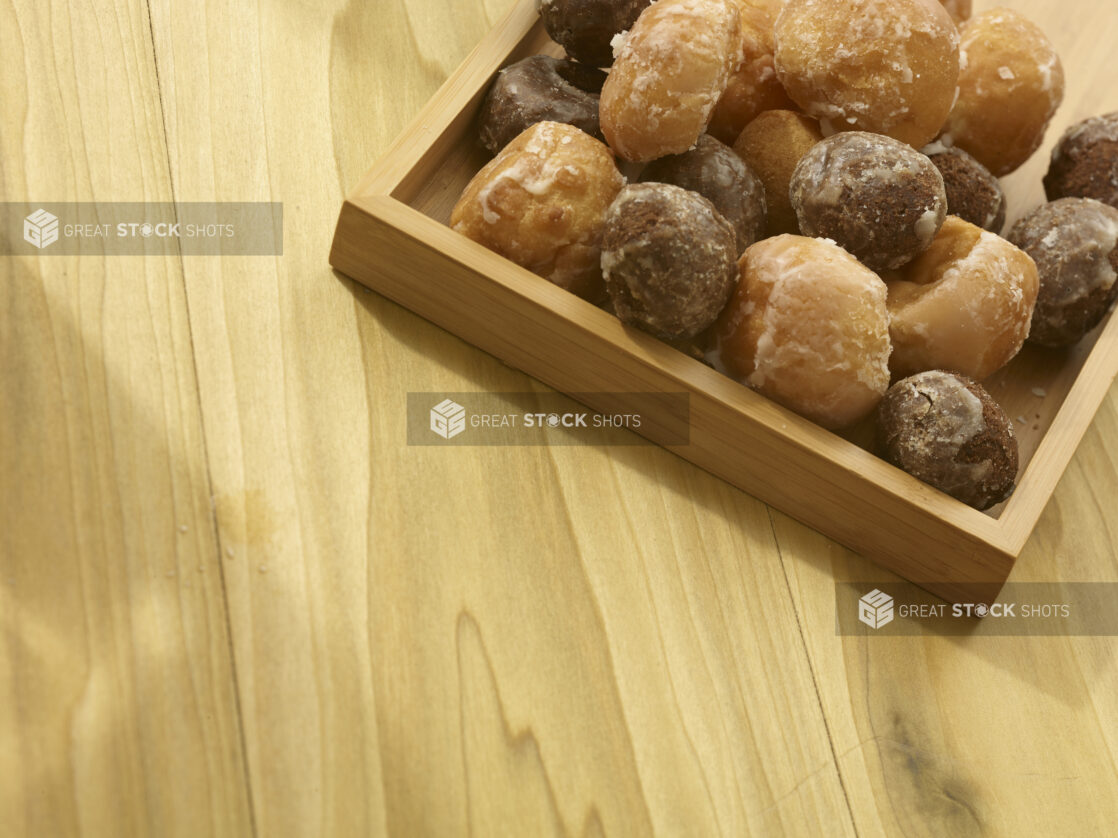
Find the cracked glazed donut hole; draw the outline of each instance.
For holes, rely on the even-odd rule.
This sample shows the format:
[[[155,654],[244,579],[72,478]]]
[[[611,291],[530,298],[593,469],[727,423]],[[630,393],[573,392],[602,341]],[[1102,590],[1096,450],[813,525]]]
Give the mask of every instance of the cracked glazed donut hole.
[[[752,245],[739,260],[740,279],[730,301],[714,326],[715,345],[709,357],[713,365],[756,391],[829,429],[848,427],[871,412],[888,387],[890,343],[885,285],[879,277],[834,243],[799,236],[781,235]]]
[[[1118,112],[1086,119],[1069,128],[1058,142],[1052,153],[1049,169],[1044,179],[1045,190],[1049,200],[1067,197],[1093,198],[1118,209]]]
[[[948,371],[927,371],[899,381],[888,390],[878,407],[877,420],[878,445],[884,457],[895,466],[976,509],[984,510],[1004,500],[1012,493],[1019,466],[1018,445],[1010,421],[1004,411],[981,385],[966,377]]]
[[[962,149],[945,146],[941,143],[933,143],[922,150],[931,160],[943,177],[947,200],[947,212],[994,233],[1000,233],[1005,224],[1007,204],[1005,195],[997,179],[981,164]]]
[[[1066,347],[1077,342],[1101,321],[1118,295],[1118,210],[1093,199],[1065,198],[1041,206],[1017,222],[1009,233],[1009,240],[1028,254],[1036,264],[1039,276],[1039,289],[1029,340],[1034,343],[1049,347]]]
[[[886,276],[893,348],[889,366],[896,378],[934,369],[947,369],[982,381],[1017,355],[1028,334],[1038,288],[1037,268],[1027,254],[1009,242],[955,216],[948,216],[930,248],[903,269]]]
[[[789,0],[775,23],[775,65],[779,77],[790,97],[808,114],[819,119],[825,132],[856,130],[885,134],[918,148],[930,142],[940,130],[950,110],[955,95],[959,69],[958,31],[945,8],[930,0]]]
[[[943,128],[945,144],[958,146],[972,155],[995,176],[1001,177],[1020,167],[1041,144],[1047,126],[1063,99],[1064,77],[1061,63],[1051,43],[1040,28],[1019,13],[1009,9],[998,8],[975,15],[963,28],[960,51],[963,58],[958,97]]]
[[[708,125],[715,107],[742,58],[740,12],[736,0],[659,0],[643,11],[618,48],[616,60],[603,87],[600,104],[600,119],[604,137],[617,154],[627,161],[646,162],[671,154],[679,154],[692,148]]]
[[[873,270],[893,269],[905,264],[930,245],[946,215],[946,197],[943,178],[929,159],[908,145],[885,136],[863,132],[849,132],[831,136],[814,146],[797,165],[790,183],[790,200],[804,235],[833,239]]]
[[[613,62],[612,39],[619,33],[630,28],[643,10],[653,0],[537,0],[537,8],[549,36],[563,47],[572,58],[595,67],[609,67]]]
[[[741,7],[741,24],[744,59],[739,69],[732,74],[724,92],[715,109],[708,129],[709,133],[726,144],[733,144],[747,124],[763,111],[777,109],[793,109],[797,107],[788,96],[775,72],[774,61],[775,43],[773,33],[775,15],[746,0],[737,0]]]
[[[799,224],[789,198],[789,188],[793,172],[803,156],[823,138],[816,120],[788,110],[773,110],[760,113],[742,132],[732,148],[743,159],[765,186],[768,235],[799,234]]]
[[[599,93],[607,75],[596,68],[538,54],[501,69],[490,88],[481,106],[479,135],[483,146],[492,154],[496,154],[510,141],[531,125],[545,121],[570,124],[601,140],[599,120]]]
[[[451,228],[561,287],[590,300],[600,299],[603,292],[600,264],[600,245],[606,210],[625,183],[607,146],[571,125],[542,121],[525,130],[470,180],[451,213]]]
[[[698,193],[709,200],[723,217],[734,227],[736,238],[735,257],[763,235],[766,220],[764,186],[739,156],[728,147],[709,135],[702,135],[693,150],[657,160],[645,167],[640,176],[642,182],[669,183]]]
[[[607,212],[602,248],[601,265],[612,308],[621,321],[670,340],[686,340],[694,337],[712,324],[731,293],[736,275],[736,247],[734,230],[707,199],[698,194],[673,185],[661,183],[640,183],[624,187]]]

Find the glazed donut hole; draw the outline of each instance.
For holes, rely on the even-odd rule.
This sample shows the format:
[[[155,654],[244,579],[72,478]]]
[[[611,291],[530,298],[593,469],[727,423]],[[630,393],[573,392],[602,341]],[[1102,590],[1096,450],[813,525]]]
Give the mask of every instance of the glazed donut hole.
[[[889,364],[895,379],[934,369],[950,370],[981,381],[1006,364],[1019,352],[1028,334],[1038,291],[1038,278],[1035,263],[1025,252],[1000,237],[954,216],[948,216],[930,248],[901,270],[886,276],[893,351]]]
[[[920,373],[897,382],[888,391],[877,408],[877,445],[882,456],[892,464],[976,509],[984,510],[1006,499],[1013,491],[1019,467],[1019,451],[1012,424],[1005,412],[980,384],[964,376],[939,370]]]
[[[998,178],[1017,169],[1040,147],[1048,124],[1063,100],[1064,78],[1061,62],[1051,43],[1041,29],[1021,14],[1010,9],[999,8],[975,15],[963,28],[960,49],[962,67],[958,82],[958,97],[944,125],[942,142],[964,149]]]
[[[607,75],[596,68],[544,55],[536,55],[510,65],[499,72],[490,87],[482,104],[479,117],[479,137],[482,144],[491,154],[495,154],[527,128],[536,123],[547,121],[570,124],[598,139],[602,139],[599,121],[599,95]]]
[[[1099,324],[1118,296],[1118,210],[1093,199],[1064,198],[1038,207],[1015,224],[1008,237],[1011,242],[1029,254],[1036,264],[1039,276],[1039,291],[1029,337],[1030,342],[1046,347],[1059,348],[1073,345]]]
[[[835,430],[853,425],[872,411],[888,387],[890,343],[885,286],[881,279],[833,242],[785,234],[751,245],[738,262],[740,278],[728,305],[714,326],[713,365],[747,386],[824,427]]]
[[[743,60],[739,69],[730,76],[725,90],[715,108],[708,130],[716,138],[729,145],[734,143],[744,128],[761,112],[776,109],[795,109],[796,105],[788,96],[775,71],[774,59],[775,43],[773,33],[775,14],[746,0],[737,0],[741,7],[741,24]]]
[[[1048,171],[1044,179],[1045,192],[1049,200],[1067,197],[1092,198],[1118,209],[1118,112],[1087,119],[1071,126],[1059,140],[1053,150]]]
[[[641,183],[624,187],[607,211],[602,247],[601,264],[612,309],[621,321],[667,339],[686,342],[710,326],[723,308],[734,286],[737,250],[734,229],[705,198],[695,192],[665,183]]]
[[[947,203],[943,178],[929,159],[902,142],[877,134],[850,132],[831,136],[814,146],[800,161],[791,177],[790,200],[804,235],[831,238],[873,270],[896,269],[930,246],[946,215]]]
[[[853,130],[884,134],[918,148],[927,144],[939,133],[954,101],[959,73],[959,35],[949,14],[937,3],[926,0],[789,0],[775,23],[775,67],[788,95],[809,115],[819,119],[825,134]]]
[[[604,293],[600,264],[600,246],[606,211],[625,183],[607,146],[571,125],[543,121],[526,129],[470,180],[451,213],[450,226],[458,232],[561,287],[593,301]]]
[[[707,128],[716,105],[742,59],[741,16],[736,0],[659,0],[642,12],[630,31],[616,42],[616,59],[603,88],[600,103],[600,121],[605,138],[617,155],[630,162],[647,162],[671,154],[679,154],[691,149]]]
[[[710,135],[702,135],[693,149],[680,155],[664,157],[646,166],[639,177],[642,182],[656,182],[672,184],[698,193],[710,201],[717,210],[734,227],[736,238],[735,258],[749,246],[762,237],[766,223],[766,205],[763,185],[741,158],[729,148]]]
[[[766,233],[770,236],[782,234],[800,234],[799,223],[789,197],[792,175],[800,161],[823,137],[816,120],[790,110],[772,110],[763,112],[747,125],[734,144],[734,151],[746,162],[762,183],[765,191],[768,223]]]

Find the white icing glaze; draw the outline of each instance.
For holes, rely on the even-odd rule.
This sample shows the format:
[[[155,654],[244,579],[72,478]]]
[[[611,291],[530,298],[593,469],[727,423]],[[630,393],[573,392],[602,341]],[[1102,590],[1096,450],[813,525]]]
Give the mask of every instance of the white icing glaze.
[[[926,381],[939,382],[941,386],[938,390],[937,408],[951,417],[952,421],[948,428],[950,432],[945,439],[957,449],[984,431],[986,427],[981,400],[967,389],[950,383],[956,376],[940,371],[932,371],[922,376],[922,384]]]
[[[1118,246],[1118,221],[1100,204],[1097,209],[1091,204],[1078,204],[1073,225],[1062,224],[1049,231],[1041,242],[1042,246],[1055,249],[1067,247],[1068,262],[1059,268],[1063,271],[1074,271],[1086,281],[1080,282],[1055,282],[1045,287],[1051,301],[1061,306],[1069,304],[1093,293],[1100,288],[1111,288],[1118,277],[1108,257]]]
[[[792,372],[811,378],[813,394],[798,393],[800,404],[793,406],[813,416],[849,421],[851,411],[883,394],[889,383],[886,293],[884,283],[831,241],[817,238],[812,248],[791,239],[766,247],[762,265],[751,276],[757,282],[769,286],[755,349],[753,369],[744,382],[757,390],[780,385]],[[865,327],[856,339],[849,335],[845,316],[836,321],[810,319],[811,307],[829,304],[817,301],[819,295],[836,294],[859,303],[841,306],[849,315],[859,317]],[[751,305],[736,313],[733,329],[754,312]]]
[[[926,210],[915,223],[915,232],[920,241],[926,246],[931,243],[939,228],[942,221],[942,209],[931,208]]]
[[[625,30],[614,35],[610,42],[610,46],[615,60],[615,62],[620,58],[629,35],[629,30]]]

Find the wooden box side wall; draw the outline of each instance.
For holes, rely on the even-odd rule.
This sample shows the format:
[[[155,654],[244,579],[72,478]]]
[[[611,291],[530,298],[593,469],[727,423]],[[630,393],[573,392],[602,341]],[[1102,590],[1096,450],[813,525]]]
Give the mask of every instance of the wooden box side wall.
[[[382,197],[344,206],[332,255],[334,267],[475,345],[563,392],[603,393],[603,402],[588,406],[609,411],[609,393],[629,391],[689,392],[690,396],[690,443],[670,450],[949,600],[960,595],[959,582],[1005,582],[1014,559],[1001,542],[997,522],[935,491],[852,444],[817,427],[648,336],[631,334],[611,316],[510,264],[394,199]],[[392,260],[368,259],[375,252],[393,252]]]

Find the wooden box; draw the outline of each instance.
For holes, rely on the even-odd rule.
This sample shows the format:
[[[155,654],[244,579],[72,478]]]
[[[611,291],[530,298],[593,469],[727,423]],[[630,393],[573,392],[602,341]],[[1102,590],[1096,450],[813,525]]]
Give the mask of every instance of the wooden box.
[[[333,267],[515,367],[601,411],[621,410],[616,392],[686,392],[690,394],[690,443],[670,450],[947,600],[974,599],[974,582],[993,592],[1003,584],[1118,370],[1118,319],[1111,317],[1070,353],[1043,352],[1029,347],[986,385],[1016,422],[1023,463],[1018,489],[1007,502],[983,514],[903,473],[860,446],[857,432],[845,438],[824,430],[647,335],[622,326],[614,317],[451,231],[446,225],[452,207],[467,181],[488,159],[475,140],[474,121],[479,102],[495,72],[508,63],[538,52],[560,54],[539,23],[533,0],[521,0],[450,78],[380,162],[369,171],[343,204],[330,257]]]

